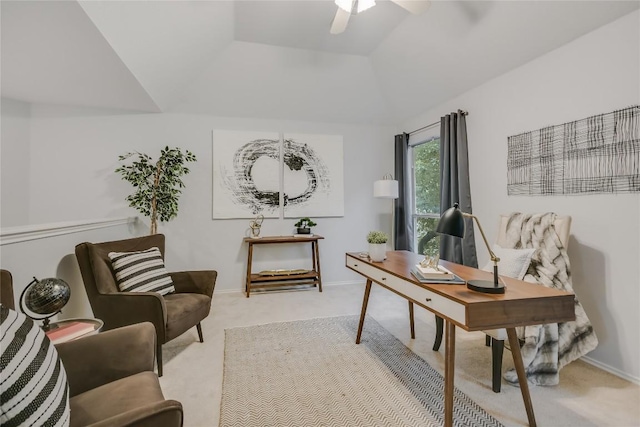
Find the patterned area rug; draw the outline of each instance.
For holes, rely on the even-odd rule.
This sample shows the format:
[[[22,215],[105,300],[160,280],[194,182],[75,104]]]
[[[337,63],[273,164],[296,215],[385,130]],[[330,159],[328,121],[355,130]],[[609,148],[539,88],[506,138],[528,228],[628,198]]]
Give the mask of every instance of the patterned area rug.
[[[225,331],[225,358],[220,427],[307,426],[443,426],[443,377],[370,317],[366,318],[361,344],[355,345],[358,316],[343,316],[229,329]],[[488,414],[468,397],[456,388],[454,402],[454,426],[502,426],[499,422]]]

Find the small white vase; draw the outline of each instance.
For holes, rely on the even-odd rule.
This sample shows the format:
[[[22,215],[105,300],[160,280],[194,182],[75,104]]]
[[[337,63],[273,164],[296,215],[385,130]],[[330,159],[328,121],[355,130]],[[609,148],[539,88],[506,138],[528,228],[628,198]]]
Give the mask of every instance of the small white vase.
[[[387,243],[377,244],[369,243],[369,256],[371,260],[375,262],[379,262],[383,261],[386,257]]]

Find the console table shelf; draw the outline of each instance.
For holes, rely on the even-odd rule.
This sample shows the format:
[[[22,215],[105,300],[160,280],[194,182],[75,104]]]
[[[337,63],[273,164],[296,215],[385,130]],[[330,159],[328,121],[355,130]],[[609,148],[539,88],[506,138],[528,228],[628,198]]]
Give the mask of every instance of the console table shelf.
[[[245,288],[247,298],[250,297],[251,289],[274,287],[305,285],[311,284],[318,287],[320,292],[322,292],[322,286],[319,254],[318,241],[325,238],[316,234],[308,237],[282,236],[267,236],[259,238],[246,237],[242,240],[248,244],[248,251],[247,268]],[[304,273],[287,275],[268,275],[252,274],[253,246],[261,244],[291,244],[293,243],[311,243],[312,269]]]

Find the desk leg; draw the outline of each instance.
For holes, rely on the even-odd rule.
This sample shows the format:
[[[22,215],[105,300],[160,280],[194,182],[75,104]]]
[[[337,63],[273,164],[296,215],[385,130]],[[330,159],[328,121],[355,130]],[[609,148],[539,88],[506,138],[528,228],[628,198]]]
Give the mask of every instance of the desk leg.
[[[520,349],[520,344],[516,333],[515,328],[506,328],[508,336],[514,363],[517,374],[520,387],[528,419],[529,424],[531,427],[535,427],[536,423],[527,380]]]
[[[409,309],[410,328],[411,334],[411,339],[415,339],[415,334],[414,313],[414,305],[412,301],[408,301]]]
[[[445,351],[444,400],[444,427],[453,427],[453,412],[454,386],[455,350],[455,326],[451,321],[446,321],[445,347]]]
[[[440,345],[441,345],[444,327],[444,322],[443,318],[438,316],[439,315],[435,315],[436,327],[436,336],[432,350],[435,351],[439,351]]]
[[[322,292],[322,285],[321,270],[320,263],[319,250],[319,246],[318,241],[314,241],[312,244],[314,252],[312,255],[314,259],[314,268],[315,270],[317,265],[317,278],[318,282],[319,292]]]
[[[248,248],[248,255],[247,264],[246,281],[245,285],[246,297],[248,298],[250,297],[251,277],[252,256],[253,248],[253,244],[249,241]]]
[[[356,340],[356,344],[359,344],[360,342],[365,316],[372,284],[372,281],[369,279],[367,279],[364,296],[363,300],[361,313]]]

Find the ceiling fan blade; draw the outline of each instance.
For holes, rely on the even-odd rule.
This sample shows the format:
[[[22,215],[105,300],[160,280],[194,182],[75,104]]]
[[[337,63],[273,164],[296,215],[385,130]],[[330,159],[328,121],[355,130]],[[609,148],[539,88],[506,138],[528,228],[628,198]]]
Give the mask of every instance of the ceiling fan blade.
[[[351,14],[348,12],[340,8],[338,8],[335,16],[332,23],[330,31],[331,34],[339,34],[345,31]]]
[[[429,0],[391,0],[391,1],[413,14],[417,15],[422,13],[426,11],[430,7],[431,1]]]

